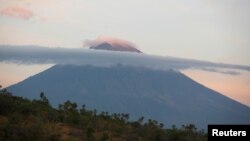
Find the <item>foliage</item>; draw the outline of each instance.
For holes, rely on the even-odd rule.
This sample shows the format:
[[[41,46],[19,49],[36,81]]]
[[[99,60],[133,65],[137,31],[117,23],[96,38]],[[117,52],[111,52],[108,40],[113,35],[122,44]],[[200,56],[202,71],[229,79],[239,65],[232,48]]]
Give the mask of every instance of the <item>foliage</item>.
[[[139,118],[137,121],[129,121],[129,114],[125,113],[116,113],[110,114],[107,112],[101,112],[98,115],[96,110],[86,110],[85,105],[83,105],[80,109],[76,103],[69,101],[59,105],[58,109],[53,108],[43,92],[41,92],[39,100],[29,100],[21,97],[13,96],[6,90],[0,90],[0,140],[13,141],[23,141],[21,140],[30,141],[36,140],[39,141],[55,141],[59,140],[64,141],[206,141],[207,139],[204,131],[197,131],[196,127],[192,124],[183,125],[182,129],[177,129],[174,125],[172,129],[165,129],[163,124],[151,119],[143,123],[144,117]]]

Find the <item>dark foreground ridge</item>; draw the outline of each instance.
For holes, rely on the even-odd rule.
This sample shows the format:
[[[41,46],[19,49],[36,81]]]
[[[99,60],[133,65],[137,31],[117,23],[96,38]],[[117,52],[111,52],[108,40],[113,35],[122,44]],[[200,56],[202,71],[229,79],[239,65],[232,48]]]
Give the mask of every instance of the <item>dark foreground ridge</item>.
[[[87,110],[83,104],[79,109],[77,104],[69,101],[60,104],[58,108],[54,108],[50,105],[49,101],[42,91],[40,95],[40,99],[29,100],[21,97],[14,96],[5,90],[0,90],[0,140],[9,141],[18,141],[16,140],[25,141],[75,141],[114,141],[206,141],[207,137],[203,130],[198,131],[194,125],[192,124],[183,125],[182,128],[178,129],[174,126],[170,129],[166,129],[163,124],[151,119],[144,121],[144,116],[135,121],[129,121],[129,114],[120,113],[122,114],[115,113],[111,114],[107,112],[98,112],[95,110]]]

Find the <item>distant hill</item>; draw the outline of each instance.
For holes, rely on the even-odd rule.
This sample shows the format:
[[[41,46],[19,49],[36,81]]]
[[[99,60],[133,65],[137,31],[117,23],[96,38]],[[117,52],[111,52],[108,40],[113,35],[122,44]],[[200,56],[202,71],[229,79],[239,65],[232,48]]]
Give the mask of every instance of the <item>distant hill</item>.
[[[178,126],[183,124],[192,123],[196,125],[200,128],[206,129],[207,124],[250,124],[250,108],[202,85],[196,82],[179,72],[171,70],[164,71],[162,70],[156,70],[140,67],[131,67],[119,65],[108,67],[99,67],[88,65],[77,66],[75,65],[56,65],[44,71],[10,87],[8,89],[16,95],[33,99],[38,97],[38,95],[42,90],[50,100],[53,106],[57,106],[61,103],[67,100],[73,101],[81,105],[86,104],[88,108],[100,111],[105,111],[119,113],[130,113],[131,119],[137,119],[142,116],[146,118],[152,118],[164,123],[168,127],[174,124]]]

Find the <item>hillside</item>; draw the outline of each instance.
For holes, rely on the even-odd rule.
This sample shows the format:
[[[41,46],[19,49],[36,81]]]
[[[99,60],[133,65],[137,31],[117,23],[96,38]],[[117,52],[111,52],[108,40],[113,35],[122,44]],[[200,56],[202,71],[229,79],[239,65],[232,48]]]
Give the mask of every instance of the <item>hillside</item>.
[[[130,113],[130,119],[135,120],[142,116],[146,119],[152,118],[169,126],[174,124],[179,127],[183,124],[191,123],[196,125],[200,129],[206,129],[208,124],[250,124],[250,108],[219,93],[207,88],[196,82],[179,72],[171,70],[155,70],[143,67],[132,67],[120,65],[105,67],[100,67],[88,65],[56,65],[49,69],[44,71],[8,88],[12,92],[16,95],[31,99],[38,98],[37,94],[43,91],[51,101],[51,103],[55,108],[61,103],[68,100],[76,102],[80,105],[86,104],[90,110],[106,111],[112,113]]]
[[[13,96],[7,91],[1,90],[0,93],[0,140],[13,141],[19,140],[32,141],[86,141],[142,141],[192,141],[207,141],[206,136],[203,131],[197,131],[195,126],[191,124],[183,125],[181,129],[174,128],[174,125],[172,129],[165,129],[163,124],[151,119],[144,122],[144,118],[142,117],[135,121],[129,121],[129,114],[120,113],[122,114],[103,112],[97,115],[96,111],[87,110],[84,106],[78,108],[77,104],[69,101],[67,101],[60,105],[58,109],[52,108],[46,96],[42,92],[40,95],[40,99],[31,100],[25,99],[21,97]]]

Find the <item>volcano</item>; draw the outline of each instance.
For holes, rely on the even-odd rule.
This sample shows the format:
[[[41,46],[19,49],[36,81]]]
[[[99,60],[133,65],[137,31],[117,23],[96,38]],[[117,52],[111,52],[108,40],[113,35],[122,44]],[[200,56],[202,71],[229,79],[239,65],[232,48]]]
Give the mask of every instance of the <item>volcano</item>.
[[[129,113],[131,118],[135,120],[143,116],[148,119],[151,118],[163,123],[168,127],[174,124],[178,126],[189,123],[194,123],[197,127],[206,129],[208,124],[250,124],[250,108],[202,85],[196,82],[179,72],[172,70],[155,70],[143,67],[137,67],[125,66],[120,64],[107,67],[102,67],[87,65],[56,65],[23,81],[9,87],[8,89],[16,95],[32,99],[39,97],[39,93],[43,91],[50,101],[52,105],[56,107],[67,100],[73,101],[78,103],[79,107],[84,104],[90,109],[96,109],[100,112],[103,111],[121,113]]]
[[[134,47],[128,45],[116,44],[112,44],[107,42],[103,42],[103,43],[93,46],[90,47],[90,49],[103,50],[117,51],[121,51],[130,52],[142,53],[142,52]]]

